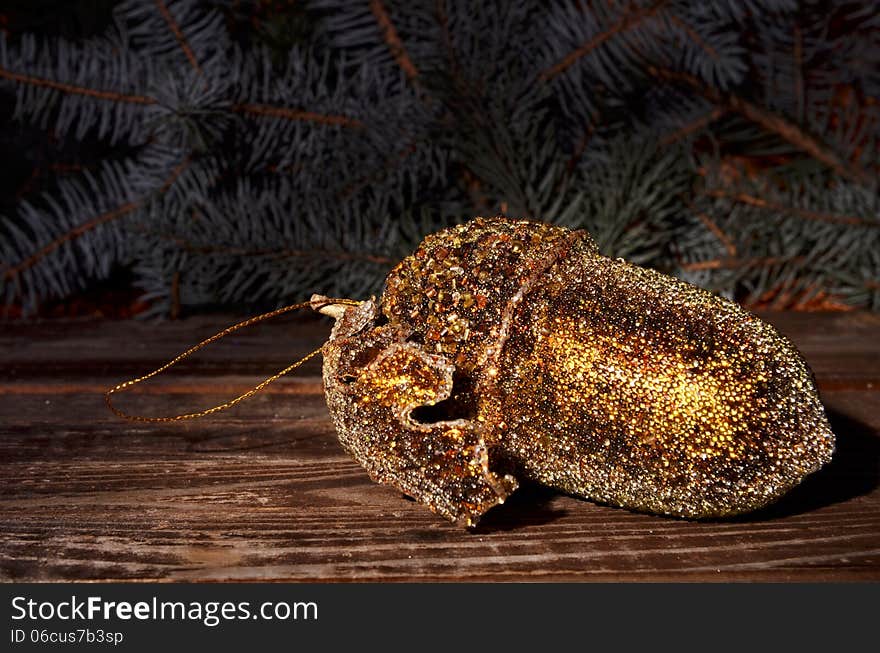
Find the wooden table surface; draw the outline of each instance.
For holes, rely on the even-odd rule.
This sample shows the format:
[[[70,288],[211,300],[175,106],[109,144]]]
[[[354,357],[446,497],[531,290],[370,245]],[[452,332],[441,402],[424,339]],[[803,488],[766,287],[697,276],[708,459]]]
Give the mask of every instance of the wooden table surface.
[[[228,412],[197,421],[155,425],[122,421],[106,411],[101,393],[116,382],[146,372],[233,320],[207,316],[159,325],[135,322],[77,321],[0,325],[0,577],[6,581],[101,580],[221,581],[226,580],[541,580],[661,581],[794,580],[880,580],[880,314],[765,314],[801,348],[814,370],[839,444],[833,462],[768,510],[732,521],[694,522],[631,513],[533,487],[524,487],[471,531],[453,526],[389,488],[375,485],[337,443],[323,400],[317,361]],[[220,403],[317,346],[329,333],[329,319],[280,320],[219,341],[177,372],[146,383],[142,391],[119,399],[120,406],[148,414],[169,414]]]

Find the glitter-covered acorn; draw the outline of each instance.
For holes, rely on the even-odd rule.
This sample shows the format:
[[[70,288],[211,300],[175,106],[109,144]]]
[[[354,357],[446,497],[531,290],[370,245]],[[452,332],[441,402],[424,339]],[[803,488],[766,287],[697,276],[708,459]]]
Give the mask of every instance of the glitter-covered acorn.
[[[313,306],[338,318],[323,352],[326,399],[341,442],[378,482],[390,484],[448,519],[469,525],[515,490],[519,479],[529,479],[588,499],[638,511],[693,518],[724,516],[755,510],[775,500],[830,459],[835,443],[809,369],[793,345],[771,326],[727,300],[669,276],[600,255],[588,233],[535,222],[498,217],[482,218],[428,236],[414,253],[390,271],[380,302],[371,299],[356,306],[332,305],[313,297]]]

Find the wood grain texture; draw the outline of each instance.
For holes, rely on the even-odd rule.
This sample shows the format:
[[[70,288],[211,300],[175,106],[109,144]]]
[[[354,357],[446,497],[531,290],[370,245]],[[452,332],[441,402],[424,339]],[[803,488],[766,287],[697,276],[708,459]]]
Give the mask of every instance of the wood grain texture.
[[[852,314],[765,314],[798,345],[815,371],[839,443],[833,462],[767,511],[733,520],[697,523],[638,514],[594,504],[534,486],[521,489],[504,505],[492,510],[473,532],[452,526],[388,487],[375,485],[338,445],[323,401],[317,362],[230,411],[196,422],[154,425],[123,422],[106,411],[101,392],[116,382],[151,369],[232,321],[209,316],[160,325],[131,322],[53,322],[37,325],[4,325],[0,333],[0,576],[5,580],[300,580],[311,581],[416,580],[686,580],[880,580],[880,315]],[[213,405],[245,389],[320,344],[329,331],[329,321],[305,320],[260,326],[220,342],[137,393],[119,398],[120,407],[148,414],[168,414]]]

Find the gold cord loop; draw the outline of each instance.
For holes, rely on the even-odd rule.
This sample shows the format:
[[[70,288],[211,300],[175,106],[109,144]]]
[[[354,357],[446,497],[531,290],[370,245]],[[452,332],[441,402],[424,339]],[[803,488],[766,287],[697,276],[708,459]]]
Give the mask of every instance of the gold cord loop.
[[[157,369],[140,377],[120,383],[106,392],[105,401],[109,409],[118,416],[132,421],[151,422],[170,422],[198,418],[224,410],[252,396],[274,381],[294,370],[318,354],[321,348],[315,350],[260,383],[243,394],[219,405],[197,412],[165,417],[151,417],[127,414],[112,405],[111,395],[156,376],[204,347],[238,330],[288,312],[307,307],[318,308],[321,304],[354,306],[362,303],[356,300],[333,298],[323,298],[319,304],[313,301],[294,304],[253,317],[229,327],[192,347]]]

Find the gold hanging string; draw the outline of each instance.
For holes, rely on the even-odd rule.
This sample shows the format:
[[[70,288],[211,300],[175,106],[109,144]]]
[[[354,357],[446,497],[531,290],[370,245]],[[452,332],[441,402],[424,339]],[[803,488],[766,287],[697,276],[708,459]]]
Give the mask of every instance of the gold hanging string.
[[[316,349],[277,373],[269,377],[250,390],[226,402],[201,411],[165,417],[152,417],[128,414],[118,409],[112,404],[111,395],[158,375],[180,361],[208,345],[238,330],[285,313],[306,307],[317,307],[323,304],[328,305],[339,304],[353,306],[362,303],[352,299],[322,298],[320,302],[305,302],[287,306],[248,319],[229,327],[192,347],[157,369],[140,377],[120,383],[106,392],[105,399],[108,408],[118,416],[132,421],[149,422],[170,422],[198,418],[224,410],[246,399],[260,391],[272,382],[294,370],[318,354],[322,348]]]

